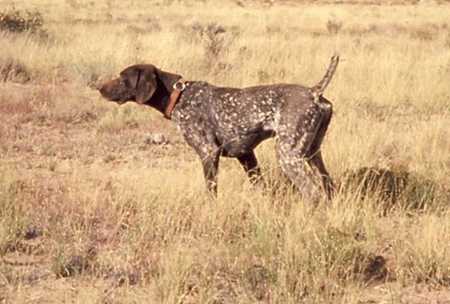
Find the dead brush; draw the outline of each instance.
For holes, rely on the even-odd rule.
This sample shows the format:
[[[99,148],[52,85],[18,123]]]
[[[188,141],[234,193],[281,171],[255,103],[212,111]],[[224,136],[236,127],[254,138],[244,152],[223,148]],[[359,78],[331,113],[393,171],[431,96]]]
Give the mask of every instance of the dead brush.
[[[6,82],[9,81],[21,83],[25,83],[31,81],[31,74],[28,68],[24,64],[17,60],[10,58],[5,59],[0,59],[0,81]]]
[[[339,33],[343,26],[343,22],[339,20],[334,19],[330,19],[329,21],[328,19],[326,26],[327,30],[330,35],[335,35]]]
[[[0,12],[0,31],[5,31],[13,33],[19,33],[28,32],[41,35],[46,34],[46,32],[43,28],[44,24],[44,20],[42,14],[38,11],[30,11],[26,10],[22,11],[12,7],[11,9]]]
[[[429,41],[433,40],[438,32],[439,31],[431,27],[422,27],[424,28],[419,28],[414,30],[410,33],[410,37],[414,39],[418,39],[424,41]]]
[[[214,67],[214,74],[225,70],[229,70],[233,67],[229,64],[216,59],[224,57],[225,52],[230,49],[239,34],[238,28],[228,29],[221,25],[216,23],[210,23],[205,25],[198,23],[194,23],[189,30],[191,32],[190,36],[196,41],[200,42],[203,46],[206,60],[206,65]]]
[[[204,44],[205,50],[208,57],[211,56],[215,57],[219,55],[227,47],[227,43],[231,43],[225,39],[224,35],[226,31],[224,27],[216,23],[212,23],[207,25],[193,24],[192,28],[199,38]]]

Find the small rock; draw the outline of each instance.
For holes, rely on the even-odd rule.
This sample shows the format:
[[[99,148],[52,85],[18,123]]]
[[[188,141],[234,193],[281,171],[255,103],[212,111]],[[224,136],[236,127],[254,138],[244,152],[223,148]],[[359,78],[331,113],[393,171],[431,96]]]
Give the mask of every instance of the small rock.
[[[86,270],[87,270],[93,266],[93,263],[97,255],[97,251],[95,247],[91,247],[82,255],[72,255],[67,257],[67,259],[56,268],[56,272],[57,276],[62,277],[69,277],[74,276],[80,274]]]
[[[29,240],[34,239],[42,235],[42,230],[38,227],[31,225],[27,227],[24,232],[24,238],[25,240]]]
[[[113,276],[116,281],[117,286],[122,286],[125,284],[129,284],[130,286],[138,284],[140,279],[140,275],[136,272],[130,271],[131,272],[125,271],[120,271],[116,273]]]
[[[369,258],[363,272],[365,281],[368,282],[379,281],[383,281],[386,279],[388,272],[386,265],[386,260],[383,256],[377,255]]]
[[[148,134],[145,139],[145,143],[147,144],[154,145],[165,145],[169,143],[169,141],[163,134],[159,133],[154,133],[152,134]]]

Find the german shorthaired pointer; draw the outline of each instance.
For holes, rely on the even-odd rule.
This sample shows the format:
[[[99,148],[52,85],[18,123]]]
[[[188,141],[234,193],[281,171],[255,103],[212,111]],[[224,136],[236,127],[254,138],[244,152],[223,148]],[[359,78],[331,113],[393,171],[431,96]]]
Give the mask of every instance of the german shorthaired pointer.
[[[134,101],[142,105],[150,106],[163,113],[165,117],[174,121],[187,142],[200,156],[208,190],[215,194],[217,190],[217,175],[220,155],[237,158],[253,183],[260,180],[260,170],[253,150],[261,142],[270,137],[276,136],[276,151],[282,170],[296,186],[305,200],[317,201],[326,195],[329,199],[333,191],[333,184],[323,162],[320,147],[332,115],[332,105],[322,94],[332,78],[339,60],[339,56],[333,56],[328,69],[322,80],[316,85],[310,88],[295,84],[280,84],[250,87],[241,89],[215,86],[203,81],[184,81],[180,75],[164,72],[152,65],[142,64],[130,66],[120,73],[120,77],[105,83],[99,89],[104,98],[121,104],[127,101]]]

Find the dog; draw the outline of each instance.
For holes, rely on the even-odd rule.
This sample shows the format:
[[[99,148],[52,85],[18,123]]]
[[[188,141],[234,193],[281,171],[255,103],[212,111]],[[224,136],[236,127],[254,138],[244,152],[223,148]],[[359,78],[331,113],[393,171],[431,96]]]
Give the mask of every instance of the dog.
[[[297,84],[278,84],[236,88],[215,86],[204,81],[187,81],[180,75],[164,71],[150,64],[139,64],[130,66],[121,71],[119,77],[100,85],[98,89],[103,97],[118,104],[133,101],[141,105],[150,106],[162,113],[165,118],[173,120],[177,125],[187,143],[196,151],[202,163],[207,188],[212,194],[217,194],[217,176],[220,156],[237,158],[253,183],[261,182],[261,172],[254,151],[255,147],[267,138],[275,137],[277,157],[282,170],[298,189],[305,200],[317,201],[324,197],[330,199],[334,188],[333,182],[324,164],[320,148],[332,116],[332,103],[322,96],[336,70],[340,57],[336,55],[331,58],[329,66],[323,78],[314,87],[308,87]]]

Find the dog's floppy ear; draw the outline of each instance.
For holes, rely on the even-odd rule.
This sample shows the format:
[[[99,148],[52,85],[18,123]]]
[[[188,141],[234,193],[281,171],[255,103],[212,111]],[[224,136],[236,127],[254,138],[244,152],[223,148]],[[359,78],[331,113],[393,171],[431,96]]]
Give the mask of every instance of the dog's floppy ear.
[[[136,90],[135,99],[137,103],[142,104],[146,103],[152,96],[156,90],[157,86],[155,67],[151,65],[142,65],[138,66],[133,66],[126,69],[122,71],[120,75],[125,82],[126,86],[130,88]]]
[[[143,104],[149,100],[152,96],[156,90],[157,86],[156,76],[155,69],[145,68],[141,70],[138,78],[136,88],[136,103]]]

